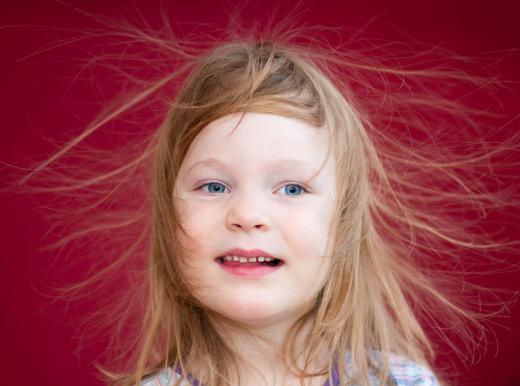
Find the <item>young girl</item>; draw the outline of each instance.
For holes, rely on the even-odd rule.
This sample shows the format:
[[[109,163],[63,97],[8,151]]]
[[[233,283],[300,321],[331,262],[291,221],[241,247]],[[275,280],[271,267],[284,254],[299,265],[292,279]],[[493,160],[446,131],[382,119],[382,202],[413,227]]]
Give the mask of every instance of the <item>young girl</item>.
[[[367,164],[377,161],[374,149],[355,110],[328,78],[296,49],[261,41],[225,43],[200,59],[197,67],[183,86],[158,139],[155,172],[154,238],[150,266],[152,291],[157,303],[150,306],[148,345],[162,329],[169,332],[167,354],[151,368],[137,368],[137,382],[143,372],[152,373],[167,365],[161,374],[145,380],[144,385],[173,384],[182,378],[208,385],[315,385],[360,384],[435,385],[437,380],[428,368],[424,350],[429,343],[405,298],[400,282],[412,269],[385,246],[369,211],[376,205]],[[144,347],[141,360],[151,355]]]
[[[433,373],[434,348],[424,326],[442,326],[442,322],[459,326],[462,319],[474,322],[477,317],[439,289],[442,280],[432,274],[432,260],[452,255],[452,246],[484,248],[494,245],[474,239],[462,223],[456,224],[446,203],[467,200],[482,205],[497,203],[488,193],[474,190],[470,179],[454,172],[488,158],[486,152],[465,154],[413,151],[413,135],[426,144],[437,135],[433,124],[425,123],[436,114],[455,125],[469,118],[459,104],[429,90],[411,88],[425,79],[465,80],[465,75],[437,70],[392,68],[316,44],[303,44],[300,35],[278,32],[269,36],[237,37],[218,42],[196,54],[176,42],[169,42],[187,64],[181,69],[189,73],[176,94],[166,118],[147,149],[154,159],[147,303],[135,359],[126,373],[107,372],[112,384],[131,385],[281,386],[362,385],[440,385],[442,375]],[[366,74],[378,74],[388,89],[377,89]],[[71,142],[59,156],[76,145],[81,139]],[[416,130],[408,140],[401,135],[411,129]],[[177,79],[175,72],[161,84]],[[83,138],[101,126],[96,123]],[[391,89],[397,79],[402,86]]]

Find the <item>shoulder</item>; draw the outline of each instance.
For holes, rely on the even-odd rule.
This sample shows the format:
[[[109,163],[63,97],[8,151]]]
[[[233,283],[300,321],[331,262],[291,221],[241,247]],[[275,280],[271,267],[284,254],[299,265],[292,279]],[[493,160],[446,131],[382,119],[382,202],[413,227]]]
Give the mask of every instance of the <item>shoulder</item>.
[[[441,386],[436,377],[430,369],[418,363],[394,354],[390,354],[388,359],[390,368],[390,378],[395,386]],[[178,374],[168,367],[155,374],[144,378],[140,386],[176,386],[176,382],[179,378]],[[351,367],[352,364],[350,354],[346,354],[347,367]],[[374,356],[377,362],[381,359],[381,353],[375,352]],[[181,381],[178,386],[187,386],[192,384]],[[374,376],[374,384],[379,384]]]
[[[399,356],[391,355],[389,359],[390,367],[390,376],[397,386],[440,386],[439,382],[433,373],[430,369],[422,365]]]
[[[427,367],[416,362],[395,354],[390,354],[388,355],[390,378],[395,386],[441,386],[441,385],[434,373]],[[381,361],[381,352],[373,352],[374,359],[377,362]],[[350,354],[347,354],[347,359],[348,367],[352,366]],[[378,384],[377,379],[373,375],[373,380],[374,384]]]
[[[175,383],[179,377],[172,369],[168,367],[155,374],[146,377],[142,379],[140,386],[173,386],[177,384]],[[184,382],[180,382],[179,386],[183,386],[190,385]]]

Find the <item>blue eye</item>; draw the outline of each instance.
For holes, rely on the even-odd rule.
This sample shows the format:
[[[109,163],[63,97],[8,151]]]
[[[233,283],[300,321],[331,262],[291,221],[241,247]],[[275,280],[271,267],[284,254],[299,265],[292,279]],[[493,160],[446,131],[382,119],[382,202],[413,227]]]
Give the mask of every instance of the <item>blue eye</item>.
[[[291,194],[294,193],[300,192],[303,193],[307,191],[301,186],[297,184],[288,184],[284,186],[285,190],[286,193],[290,193],[287,195],[292,196],[296,195],[297,196],[302,194]]]
[[[208,193],[225,193],[226,188],[223,184],[216,182],[211,182],[203,185],[198,188],[198,190],[202,189],[204,191]],[[287,196],[299,196],[302,194],[308,192],[305,188],[300,185],[296,184],[287,184],[283,186],[283,187]],[[207,186],[207,190],[203,189]]]
[[[201,189],[207,186],[208,188],[208,193],[222,193],[224,192],[226,188],[223,184],[214,182],[210,182],[212,183],[208,183],[203,185],[202,186],[198,188]]]

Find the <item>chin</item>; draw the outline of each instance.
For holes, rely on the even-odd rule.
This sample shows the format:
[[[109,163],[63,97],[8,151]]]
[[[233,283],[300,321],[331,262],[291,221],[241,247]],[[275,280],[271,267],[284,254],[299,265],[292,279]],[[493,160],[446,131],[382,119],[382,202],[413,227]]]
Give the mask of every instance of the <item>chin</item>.
[[[284,314],[283,310],[279,310],[279,305],[272,304],[264,300],[256,301],[241,299],[231,299],[223,304],[219,305],[218,309],[211,307],[209,307],[222,314],[233,321],[246,324],[250,326],[264,326],[279,321],[282,314]]]

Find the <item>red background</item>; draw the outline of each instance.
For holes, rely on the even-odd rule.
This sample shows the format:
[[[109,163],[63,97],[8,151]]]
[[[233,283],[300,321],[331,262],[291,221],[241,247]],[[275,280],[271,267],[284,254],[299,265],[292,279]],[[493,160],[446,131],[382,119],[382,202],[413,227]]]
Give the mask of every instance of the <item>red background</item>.
[[[68,280],[53,262],[51,255],[38,250],[48,226],[42,218],[35,214],[36,204],[32,199],[5,195],[0,202],[2,249],[0,264],[2,297],[0,335],[0,372],[3,384],[24,385],[96,385],[91,363],[103,349],[102,343],[89,345],[78,351],[77,331],[59,306],[53,305],[39,290],[48,280],[63,281]],[[2,86],[0,90],[2,118],[0,160],[11,163],[48,152],[51,148],[43,137],[61,137],[72,128],[78,127],[97,111],[93,90],[84,83],[67,90],[73,75],[65,58],[89,47],[63,47],[20,61],[16,61],[61,35],[58,31],[38,31],[34,26],[77,28],[98,27],[93,21],[62,3],[46,1],[20,1],[0,4],[0,25],[11,27],[0,30]],[[372,20],[368,27],[372,34],[387,39],[398,39],[406,34],[426,43],[438,44],[467,55],[493,51],[510,50],[496,54],[502,60],[495,65],[503,78],[520,81],[520,34],[519,7],[512,1],[453,1],[439,0],[434,2],[412,1],[325,1],[307,1],[305,19],[308,23],[360,27]],[[479,363],[467,366],[458,365],[460,385],[488,385],[507,386],[520,385],[520,357],[517,352],[519,342],[520,308],[516,305],[511,308],[511,316],[498,322],[502,325],[495,328],[496,341],[491,337],[489,346]],[[171,2],[163,1],[177,22],[217,22],[226,16],[223,4],[211,1]],[[86,10],[109,16],[131,11],[131,3],[118,1],[70,1]],[[520,85],[516,83],[498,95],[504,105],[505,113],[513,116],[519,112]],[[514,290],[518,289],[518,272],[483,278],[482,284]],[[264,1],[246,7],[246,14],[261,19],[270,14],[275,1]],[[507,224],[504,235],[517,240],[520,228],[516,225],[514,213],[507,213],[493,219]],[[141,9],[153,16],[159,2],[137,1]],[[503,255],[512,261],[519,257]]]

